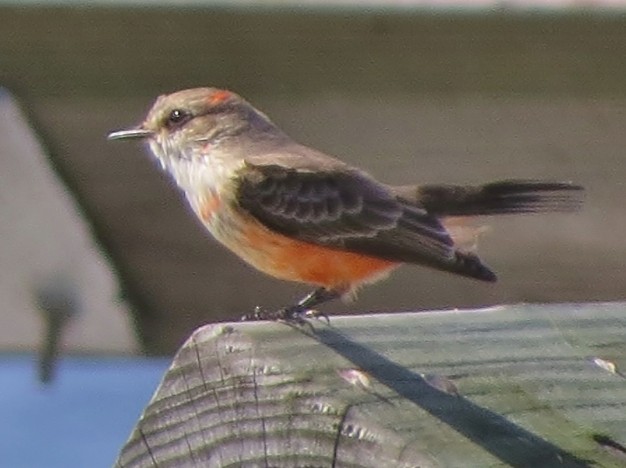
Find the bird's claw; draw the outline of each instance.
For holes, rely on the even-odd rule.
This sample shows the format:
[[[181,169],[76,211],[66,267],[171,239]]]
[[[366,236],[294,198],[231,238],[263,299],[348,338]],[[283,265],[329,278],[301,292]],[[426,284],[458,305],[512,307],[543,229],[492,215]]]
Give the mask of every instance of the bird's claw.
[[[324,319],[328,325],[330,324],[330,320],[328,315],[325,313],[321,311],[314,309],[309,309],[304,312],[304,314],[307,318]]]
[[[271,312],[257,305],[252,312],[243,315],[240,320],[243,321],[251,321],[272,320],[276,320],[271,316]]]
[[[252,312],[241,317],[241,321],[260,321],[264,320],[273,321],[282,321],[293,324],[301,325],[305,325],[309,324],[308,319],[313,318],[320,319],[320,317],[326,320],[327,323],[331,323],[328,317],[325,313],[312,309],[303,309],[299,306],[285,307],[275,310],[271,310],[265,309],[257,305]]]

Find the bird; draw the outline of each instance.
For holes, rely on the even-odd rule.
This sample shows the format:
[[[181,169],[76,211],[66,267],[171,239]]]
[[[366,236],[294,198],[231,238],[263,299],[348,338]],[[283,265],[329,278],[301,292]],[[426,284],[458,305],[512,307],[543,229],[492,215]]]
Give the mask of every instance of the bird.
[[[233,91],[211,87],[182,90],[158,97],[140,125],[129,129],[110,132],[109,140],[143,140],[153,156],[173,178],[200,222],[219,242],[253,267],[278,279],[308,284],[314,287],[313,291],[294,304],[275,310],[257,308],[243,319],[302,321],[324,303],[338,298],[351,299],[361,286],[378,281],[403,264],[415,264],[486,282],[496,282],[497,276],[477,255],[473,246],[478,230],[464,228],[475,216],[574,211],[581,206],[584,187],[571,182],[524,179],[506,179],[479,185],[460,185],[436,183],[400,186],[383,183],[365,171],[334,157],[296,142],[271,121],[269,117]]]

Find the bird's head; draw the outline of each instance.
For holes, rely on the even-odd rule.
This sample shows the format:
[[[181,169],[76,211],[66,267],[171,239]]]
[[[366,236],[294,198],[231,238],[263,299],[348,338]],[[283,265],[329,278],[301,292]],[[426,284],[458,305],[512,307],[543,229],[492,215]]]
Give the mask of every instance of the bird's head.
[[[217,88],[194,88],[160,96],[152,106],[143,122],[138,126],[130,129],[112,132],[108,136],[109,140],[130,139],[140,139],[148,142],[153,153],[165,166],[178,160],[193,160],[199,158],[205,158],[227,139],[272,133],[276,129],[268,118],[235,93]]]

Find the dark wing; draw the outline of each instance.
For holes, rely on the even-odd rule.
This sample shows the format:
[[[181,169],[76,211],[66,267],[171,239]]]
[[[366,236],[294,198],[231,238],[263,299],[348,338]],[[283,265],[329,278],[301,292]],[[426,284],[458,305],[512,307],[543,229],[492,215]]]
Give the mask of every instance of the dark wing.
[[[454,248],[452,239],[438,219],[419,206],[395,196],[388,187],[378,183],[361,172],[347,168],[319,171],[286,168],[279,165],[249,165],[240,173],[237,198],[242,208],[267,227],[284,235],[315,244],[361,253],[393,261],[425,264],[437,268],[486,280],[495,280],[494,276],[474,255],[459,253]]]

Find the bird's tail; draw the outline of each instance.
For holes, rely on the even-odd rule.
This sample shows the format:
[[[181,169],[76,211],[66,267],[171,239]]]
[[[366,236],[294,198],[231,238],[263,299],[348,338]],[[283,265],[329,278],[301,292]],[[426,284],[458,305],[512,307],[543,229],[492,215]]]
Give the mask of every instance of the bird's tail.
[[[476,186],[446,185],[433,184],[429,185],[394,187],[394,191],[401,197],[409,200],[420,205],[433,215],[441,217],[458,216],[494,215],[524,213],[557,212],[575,211],[581,207],[584,193],[583,187],[569,182],[560,182],[525,180],[504,180]]]

